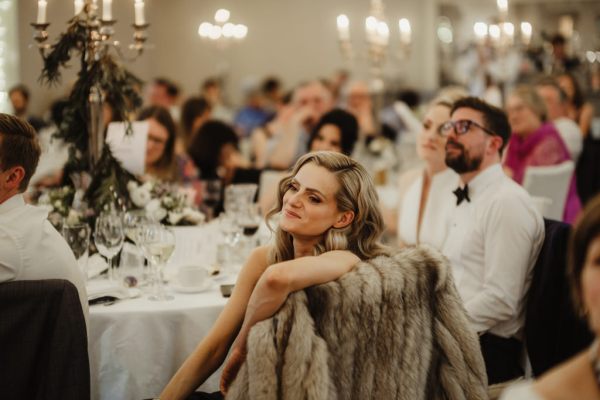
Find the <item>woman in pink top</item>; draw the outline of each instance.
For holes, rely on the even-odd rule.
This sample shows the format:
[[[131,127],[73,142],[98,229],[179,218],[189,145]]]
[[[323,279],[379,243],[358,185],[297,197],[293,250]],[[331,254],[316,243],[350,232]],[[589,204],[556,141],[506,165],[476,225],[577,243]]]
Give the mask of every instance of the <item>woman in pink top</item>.
[[[571,159],[567,148],[562,138],[552,123],[546,120],[547,111],[543,102],[532,86],[519,86],[511,94],[508,99],[506,108],[513,133],[509,141],[504,166],[507,171],[517,183],[522,184],[526,168],[530,166],[543,166],[556,165]],[[573,175],[568,192],[563,217],[564,222],[572,223],[581,209],[581,205],[576,188],[575,175]]]

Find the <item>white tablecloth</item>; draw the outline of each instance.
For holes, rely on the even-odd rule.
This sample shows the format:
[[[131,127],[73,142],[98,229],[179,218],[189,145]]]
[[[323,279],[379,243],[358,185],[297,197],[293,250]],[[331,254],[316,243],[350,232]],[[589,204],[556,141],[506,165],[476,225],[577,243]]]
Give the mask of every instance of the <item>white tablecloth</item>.
[[[226,303],[219,290],[219,285],[215,282],[208,291],[196,294],[183,294],[170,292],[176,296],[174,300],[163,302],[149,301],[146,294],[139,298],[120,301],[110,306],[98,305],[90,307],[89,330],[89,353],[90,357],[92,400],[137,400],[158,396],[166,384],[203,337],[207,334]],[[197,227],[175,228],[176,242],[175,251],[164,271],[166,278],[174,279],[178,267],[184,265],[195,265],[209,267],[215,262],[217,244],[221,239],[217,224],[207,224]],[[205,391],[217,391],[220,374],[220,369],[200,387]]]
[[[91,369],[92,399],[113,400],[142,399],[157,396],[201,339],[206,335],[224,306],[227,300],[221,296],[218,285],[214,284],[213,288],[209,291],[197,294],[183,294],[175,293],[175,299],[167,302],[148,301],[146,294],[139,298],[120,301],[110,306],[98,305],[90,307],[89,350]],[[217,391],[220,374],[220,369],[202,385],[201,391]]]

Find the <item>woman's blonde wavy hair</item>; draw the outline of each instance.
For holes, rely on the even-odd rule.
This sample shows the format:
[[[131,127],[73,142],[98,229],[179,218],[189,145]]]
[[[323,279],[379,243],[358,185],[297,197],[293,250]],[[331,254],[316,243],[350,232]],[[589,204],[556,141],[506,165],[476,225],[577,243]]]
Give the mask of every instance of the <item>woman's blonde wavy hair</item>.
[[[283,197],[292,180],[304,165],[311,163],[325,168],[334,174],[338,180],[341,189],[335,194],[338,211],[354,211],[354,218],[350,224],[343,228],[331,228],[324,234],[323,239],[315,248],[314,254],[318,255],[333,250],[349,250],[363,260],[369,259],[381,254],[388,254],[387,249],[379,242],[384,228],[382,217],[378,207],[379,203],[372,179],[363,166],[347,156],[340,153],[325,151],[320,151],[307,154],[298,160],[292,170],[291,174],[281,180],[278,187],[277,204],[266,216],[267,221],[282,210],[283,204]],[[268,260],[270,264],[294,259],[293,239],[290,234],[278,227],[272,230],[275,234],[275,244],[270,250]]]

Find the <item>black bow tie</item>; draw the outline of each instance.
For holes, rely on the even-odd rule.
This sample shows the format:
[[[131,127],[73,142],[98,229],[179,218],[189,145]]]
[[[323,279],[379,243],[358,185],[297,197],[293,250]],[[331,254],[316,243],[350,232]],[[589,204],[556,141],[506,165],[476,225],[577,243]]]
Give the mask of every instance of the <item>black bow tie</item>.
[[[463,189],[459,187],[454,191],[453,192],[457,198],[457,206],[460,205],[463,200],[465,200],[468,202],[470,202],[469,194],[468,185],[465,185]]]

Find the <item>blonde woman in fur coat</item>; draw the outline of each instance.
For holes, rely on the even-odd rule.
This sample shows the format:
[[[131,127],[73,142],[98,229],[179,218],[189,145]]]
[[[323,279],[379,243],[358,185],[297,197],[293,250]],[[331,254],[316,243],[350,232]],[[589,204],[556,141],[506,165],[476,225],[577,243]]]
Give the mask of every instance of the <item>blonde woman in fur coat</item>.
[[[160,396],[162,400],[185,399],[221,366],[231,347],[231,355],[221,377],[221,393],[226,391],[244,360],[246,352],[246,339],[252,326],[276,313],[290,293],[335,280],[350,270],[359,262],[387,252],[379,241],[383,228],[382,218],[378,209],[378,200],[371,178],[362,166],[345,155],[331,152],[316,152],[305,155],[297,161],[290,176],[282,179],[279,185],[277,206],[268,214],[267,218],[281,212],[281,219],[275,233],[275,243],[270,246],[259,247],[252,252],[240,274],[232,296],[209,333],[198,345],[168,384]],[[192,398],[220,398],[218,394]]]

